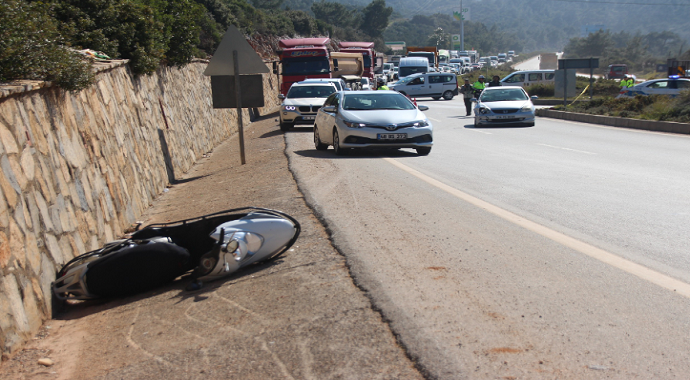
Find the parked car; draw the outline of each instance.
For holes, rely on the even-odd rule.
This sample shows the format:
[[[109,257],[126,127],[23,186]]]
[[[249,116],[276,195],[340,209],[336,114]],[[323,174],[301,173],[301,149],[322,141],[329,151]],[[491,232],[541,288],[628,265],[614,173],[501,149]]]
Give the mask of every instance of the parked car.
[[[329,82],[334,84],[338,92],[339,91],[345,91],[350,90],[345,81],[341,78],[310,78],[302,81],[303,82]]]
[[[531,100],[538,98],[534,95],[531,99],[522,87],[510,86],[500,86],[498,87],[488,87],[483,90],[474,107],[474,126],[481,126],[509,125],[516,126],[534,126],[535,120],[535,108]]]
[[[452,73],[437,73],[429,72],[410,75],[401,79],[395,83],[388,86],[391,90],[397,91],[405,95],[413,97],[431,97],[435,100],[439,100],[442,96],[446,100],[452,100],[454,96],[458,95],[457,75]]]
[[[501,86],[516,86],[527,87],[534,84],[555,84],[555,70],[526,70],[524,71],[517,71],[508,75],[501,80]]]
[[[314,126],[314,145],[317,150],[326,150],[329,146],[333,146],[335,154],[342,155],[352,148],[362,149],[383,148],[414,148],[418,155],[429,155],[433,144],[433,127],[423,112],[429,108],[423,105],[415,106],[406,96],[394,91],[358,91],[356,92],[340,92],[332,94],[327,98],[323,106],[318,112]]]
[[[678,96],[682,90],[690,90],[690,79],[686,78],[667,78],[665,79],[657,79],[646,81],[629,88],[621,90],[617,98],[630,97],[634,97],[637,95],[668,95],[672,97]]]
[[[279,94],[279,98],[283,100],[281,107],[279,116],[280,120],[280,130],[286,131],[292,128],[296,124],[309,124],[314,122],[317,112],[321,108],[327,97],[337,91],[335,85],[330,82],[323,81],[323,82],[314,81],[308,82],[299,82],[293,83],[286,95]]]
[[[628,75],[628,69],[626,64],[613,64],[608,66],[608,70],[606,76],[607,79],[620,79],[624,78],[627,73]]]
[[[372,88],[372,84],[368,77],[362,77],[360,80],[360,89],[363,90],[372,90],[376,88]]]

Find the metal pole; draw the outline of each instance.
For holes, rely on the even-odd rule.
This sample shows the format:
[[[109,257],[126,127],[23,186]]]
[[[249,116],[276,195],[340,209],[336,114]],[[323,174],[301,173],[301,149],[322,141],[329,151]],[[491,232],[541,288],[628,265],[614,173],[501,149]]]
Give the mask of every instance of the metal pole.
[[[592,100],[593,96],[593,57],[590,57],[590,96],[590,100]]]
[[[563,104],[565,108],[567,105],[567,88],[568,90],[567,81],[567,67],[564,63],[563,73],[564,77],[564,102]]]
[[[460,19],[461,25],[461,51],[464,51],[464,19],[463,4],[462,0],[460,0],[460,9],[461,21]]]
[[[244,141],[243,132],[243,124],[242,107],[241,100],[240,79],[238,59],[238,52],[235,50],[233,50],[234,77],[235,79],[235,88],[236,106],[238,118],[238,128],[239,138],[240,152],[241,164],[243,165],[246,163],[245,160]]]

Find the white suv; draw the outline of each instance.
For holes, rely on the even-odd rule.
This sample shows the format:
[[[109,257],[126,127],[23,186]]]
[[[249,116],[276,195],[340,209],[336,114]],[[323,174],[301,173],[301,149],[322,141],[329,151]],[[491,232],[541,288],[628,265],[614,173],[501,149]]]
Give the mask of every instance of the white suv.
[[[298,82],[293,84],[286,95],[279,94],[279,98],[283,100],[280,111],[280,130],[286,131],[292,128],[296,124],[310,124],[314,122],[316,114],[323,104],[328,96],[337,91],[337,89],[333,83],[325,82]]]

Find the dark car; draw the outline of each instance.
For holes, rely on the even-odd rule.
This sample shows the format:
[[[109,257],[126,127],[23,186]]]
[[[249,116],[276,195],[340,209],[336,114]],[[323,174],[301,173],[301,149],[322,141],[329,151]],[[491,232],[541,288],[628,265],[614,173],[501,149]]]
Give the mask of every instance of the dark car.
[[[608,79],[620,79],[624,78],[627,73],[628,75],[628,69],[626,64],[613,64],[608,66],[608,71],[606,75],[607,80]]]

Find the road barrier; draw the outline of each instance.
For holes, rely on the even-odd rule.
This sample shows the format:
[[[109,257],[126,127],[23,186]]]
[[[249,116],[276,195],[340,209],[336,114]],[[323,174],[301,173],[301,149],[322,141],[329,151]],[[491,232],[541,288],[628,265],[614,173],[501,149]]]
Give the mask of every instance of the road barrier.
[[[613,116],[606,116],[594,115],[571,112],[559,111],[551,109],[541,108],[543,109],[536,109],[535,114],[538,116],[566,120],[625,128],[663,132],[686,134],[690,134],[690,123],[685,123],[647,120],[617,117]]]

